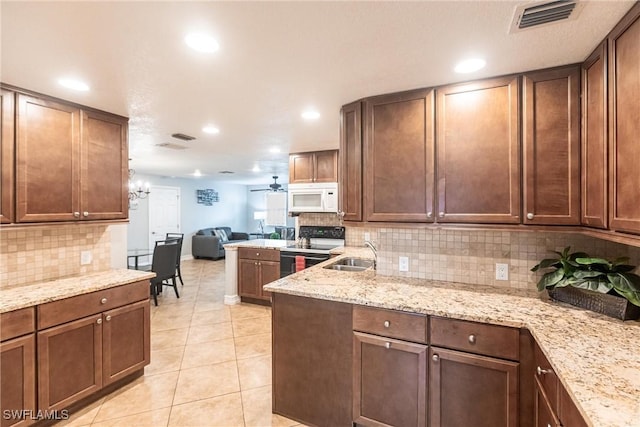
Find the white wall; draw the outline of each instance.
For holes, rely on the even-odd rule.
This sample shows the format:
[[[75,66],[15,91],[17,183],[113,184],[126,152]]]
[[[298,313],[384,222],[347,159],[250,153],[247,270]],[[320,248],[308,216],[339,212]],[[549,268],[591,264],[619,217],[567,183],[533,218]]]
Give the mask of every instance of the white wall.
[[[268,188],[268,184],[266,185],[253,185],[247,187],[247,219],[245,227],[248,233],[259,233],[259,221],[252,218],[255,211],[266,211],[266,192],[263,191],[255,192],[250,191],[253,189],[261,189]],[[291,217],[287,217],[287,227],[295,227],[295,219]],[[264,233],[270,233],[275,231],[274,226],[270,226],[264,225]],[[283,184],[283,189],[287,190],[287,185]]]
[[[203,228],[222,226],[229,226],[233,231],[244,232],[254,232],[247,228],[249,210],[247,206],[247,186],[217,182],[207,178],[193,179],[172,178],[150,175],[136,175],[135,180],[147,181],[153,186],[171,186],[180,188],[181,198],[181,232],[185,234],[182,252],[182,256],[191,255],[191,236]],[[129,210],[129,216],[130,222],[128,227],[127,240],[128,249],[147,248],[148,244],[149,222],[148,199],[138,200],[138,208]],[[212,207],[196,203],[196,189],[215,189],[219,195],[219,202],[214,202]],[[254,211],[249,211],[252,219]]]

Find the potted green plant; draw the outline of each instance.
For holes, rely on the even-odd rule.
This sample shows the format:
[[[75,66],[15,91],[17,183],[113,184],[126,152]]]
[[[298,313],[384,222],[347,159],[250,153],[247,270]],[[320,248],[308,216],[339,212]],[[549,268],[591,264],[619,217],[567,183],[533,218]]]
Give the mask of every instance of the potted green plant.
[[[566,247],[562,252],[553,251],[559,257],[544,259],[533,267],[530,271],[549,270],[540,279],[537,284],[538,290],[543,291],[547,289],[551,298],[619,318],[623,320],[640,318],[640,276],[631,272],[637,267],[628,264],[629,259],[625,257],[610,261],[600,258],[594,258],[583,252],[570,253],[570,247]]]

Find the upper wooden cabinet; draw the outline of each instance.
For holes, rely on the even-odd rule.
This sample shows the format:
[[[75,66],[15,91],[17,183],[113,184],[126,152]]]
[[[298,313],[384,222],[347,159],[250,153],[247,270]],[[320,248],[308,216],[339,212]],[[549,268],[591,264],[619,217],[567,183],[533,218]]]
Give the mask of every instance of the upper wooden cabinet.
[[[512,76],[458,85],[447,86],[437,90],[437,128],[436,132],[437,162],[437,222],[520,223],[520,193],[519,94],[518,77]]]
[[[341,134],[339,155],[340,173],[339,181],[340,209],[344,214],[343,219],[349,221],[362,221],[362,102],[356,102],[342,107],[341,112]]]
[[[524,198],[523,203],[524,223],[531,224],[571,225],[580,223],[580,140],[579,136],[580,120],[580,69],[574,66],[558,69],[524,74],[523,87],[523,136]]]
[[[289,158],[289,183],[312,183],[337,182],[338,178],[338,150],[328,150],[326,151],[295,153],[291,154]]]
[[[582,165],[581,169],[582,181],[582,197],[581,222],[585,225],[602,228],[607,228],[607,173],[608,169],[607,160],[608,155],[607,98],[607,47],[605,42],[598,47],[582,65]]]
[[[0,223],[9,223],[14,221],[14,158],[15,136],[15,93],[12,91],[1,89],[0,94],[0,126],[1,130],[0,137],[0,206]]]
[[[365,102],[364,171],[364,221],[414,221],[429,222],[433,221],[434,128],[434,90],[428,89],[368,98]]]
[[[610,229],[640,233],[640,176],[637,172],[637,168],[640,163],[640,145],[638,139],[640,132],[640,5],[636,3],[632,9],[611,32],[608,39],[609,53],[609,137],[610,147],[609,170],[609,199]]]
[[[117,219],[126,219],[128,214],[127,197],[127,119],[119,116],[83,110],[73,105],[18,93],[17,102],[16,157],[16,222],[36,222]]]

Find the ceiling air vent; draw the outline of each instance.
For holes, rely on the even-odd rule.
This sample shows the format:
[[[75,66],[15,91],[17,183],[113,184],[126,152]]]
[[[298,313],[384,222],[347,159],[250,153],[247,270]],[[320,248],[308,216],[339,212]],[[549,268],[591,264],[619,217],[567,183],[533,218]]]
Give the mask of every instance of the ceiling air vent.
[[[583,5],[576,0],[559,0],[552,1],[529,3],[517,6],[514,15],[510,31],[511,33],[554,23],[560,21],[567,21],[576,19]]]
[[[185,134],[179,133],[175,133],[171,135],[174,138],[179,139],[185,141],[191,141],[197,138]]]
[[[156,146],[169,149],[178,150],[184,150],[188,148],[189,147],[184,146],[174,143],[158,143],[160,144],[156,144]]]
[[[232,171],[227,170],[224,170],[219,172],[221,174],[234,174],[234,172]]]

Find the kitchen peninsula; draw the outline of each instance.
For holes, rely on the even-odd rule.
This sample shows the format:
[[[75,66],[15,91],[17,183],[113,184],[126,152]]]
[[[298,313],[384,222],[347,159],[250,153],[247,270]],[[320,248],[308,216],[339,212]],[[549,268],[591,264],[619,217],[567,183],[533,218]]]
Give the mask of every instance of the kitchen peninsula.
[[[367,257],[371,253],[358,249],[309,269],[269,284],[263,288],[273,294],[273,380],[274,412],[312,424],[321,424],[328,419],[303,419],[330,413],[332,423],[353,422],[359,410],[376,411],[360,407],[362,394],[367,392],[365,384],[355,380],[357,363],[365,363],[364,356],[352,357],[362,336],[377,337],[359,332],[357,313],[367,309],[402,318],[411,313],[420,314],[423,323],[430,326],[430,344],[425,331],[422,337],[401,340],[381,338],[382,347],[421,346],[425,358],[428,344],[432,347],[427,363],[429,372],[423,383],[417,417],[429,415],[430,425],[441,425],[433,418],[437,408],[424,407],[434,402],[433,381],[442,379],[432,371],[434,364],[444,360],[447,353],[462,353],[435,347],[436,322],[455,322],[454,336],[470,324],[481,328],[501,328],[520,332],[520,347],[513,356],[505,355],[503,359],[520,360],[519,404],[514,406],[520,425],[533,425],[534,375],[533,344],[539,347],[559,381],[558,386],[577,410],[579,422],[562,425],[585,425],[601,427],[635,427],[640,417],[640,349],[637,342],[640,331],[640,322],[624,322],[540,298],[536,292],[407,278],[379,276],[372,270],[351,273],[322,268],[347,256]],[[324,397],[312,400],[317,405],[331,405],[346,397],[353,400],[353,406],[316,408],[297,407],[290,402],[309,402],[307,394]],[[380,331],[392,331],[395,322],[380,318]],[[331,334],[331,345],[323,346],[322,333]],[[314,307],[321,307],[323,318],[316,321]],[[479,343],[492,334],[472,336]],[[315,365],[293,372],[304,365],[304,359]],[[510,346],[502,342],[490,351]],[[386,399],[393,399],[394,390],[389,390]],[[514,394],[509,394],[508,404],[513,405]],[[295,388],[304,382],[308,391]],[[293,385],[288,380],[293,376],[299,377]],[[334,415],[342,410],[345,418]],[[530,333],[530,345],[524,338]],[[409,329],[415,332],[417,323]],[[316,345],[306,349],[314,340]],[[305,321],[304,327],[295,325]]]

